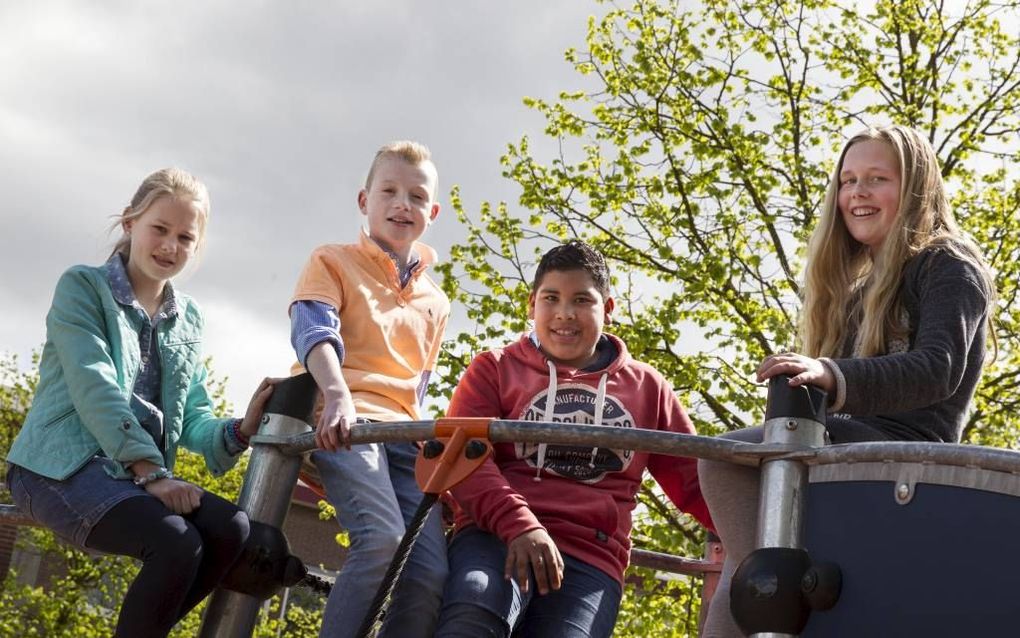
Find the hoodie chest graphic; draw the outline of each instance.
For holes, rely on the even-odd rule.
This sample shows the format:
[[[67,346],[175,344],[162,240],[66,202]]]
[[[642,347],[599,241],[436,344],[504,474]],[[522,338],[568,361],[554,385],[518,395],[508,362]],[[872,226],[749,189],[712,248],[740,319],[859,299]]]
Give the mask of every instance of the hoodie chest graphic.
[[[542,472],[586,483],[597,483],[609,473],[625,471],[630,465],[634,454],[633,450],[624,450],[551,444],[515,443],[516,457],[523,460],[531,467],[540,468]],[[556,390],[551,413],[547,411],[548,391],[542,391],[530,399],[519,418],[524,420],[611,426],[616,427],[635,427],[632,415],[616,398],[610,395],[605,396],[600,416],[596,417],[597,393],[595,389],[583,384],[565,384]]]

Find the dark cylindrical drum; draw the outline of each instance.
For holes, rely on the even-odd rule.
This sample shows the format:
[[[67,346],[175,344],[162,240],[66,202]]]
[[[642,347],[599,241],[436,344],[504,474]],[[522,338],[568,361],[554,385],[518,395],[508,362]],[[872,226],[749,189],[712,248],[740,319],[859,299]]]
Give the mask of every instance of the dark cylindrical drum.
[[[802,637],[979,637],[1020,636],[1020,476],[1009,472],[936,463],[876,462],[845,462],[811,466],[805,522],[805,544],[812,561],[833,561],[842,570],[842,589],[836,605],[827,611],[812,611]]]

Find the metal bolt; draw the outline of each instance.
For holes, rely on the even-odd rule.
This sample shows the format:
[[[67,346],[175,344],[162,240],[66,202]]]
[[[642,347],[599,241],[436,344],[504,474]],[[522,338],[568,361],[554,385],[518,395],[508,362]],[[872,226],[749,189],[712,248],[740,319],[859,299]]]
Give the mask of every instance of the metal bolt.
[[[904,500],[908,498],[910,494],[910,489],[909,485],[905,483],[902,483],[897,486],[897,490],[896,495],[899,500]]]
[[[786,427],[787,429],[792,431],[797,429],[798,425],[797,421],[795,420],[790,420],[786,422]]]
[[[423,456],[427,459],[437,458],[442,453],[445,448],[442,442],[435,440],[431,440],[426,442],[423,448]]]
[[[818,583],[817,575],[813,569],[809,569],[802,577],[801,586],[801,590],[806,593],[810,593],[817,587]]]
[[[268,423],[270,419],[269,415],[263,415],[261,419],[261,423],[263,424],[267,424]]]
[[[465,457],[472,460],[483,456],[488,449],[486,444],[482,441],[474,439],[469,441],[466,447],[465,452]]]

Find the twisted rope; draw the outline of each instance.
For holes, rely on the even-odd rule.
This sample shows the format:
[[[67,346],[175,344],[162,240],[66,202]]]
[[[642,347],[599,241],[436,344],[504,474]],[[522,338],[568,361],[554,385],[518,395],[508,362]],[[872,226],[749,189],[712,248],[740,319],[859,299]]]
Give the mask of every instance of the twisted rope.
[[[438,499],[438,494],[431,494],[425,493],[423,498],[398,547],[362,624],[357,634],[358,638],[370,638],[375,635],[375,627],[380,619],[382,610],[388,601],[417,539],[432,507]]]

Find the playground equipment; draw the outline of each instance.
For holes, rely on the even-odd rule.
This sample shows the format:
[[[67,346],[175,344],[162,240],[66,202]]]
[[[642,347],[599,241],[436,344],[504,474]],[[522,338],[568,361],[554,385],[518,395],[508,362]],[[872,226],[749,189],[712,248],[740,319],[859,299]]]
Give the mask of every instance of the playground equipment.
[[[748,445],[713,438],[631,429],[543,422],[478,419],[440,419],[435,421],[365,424],[351,430],[351,443],[442,440],[442,452],[427,458],[430,445],[426,445],[416,469],[424,493],[438,493],[467,476],[463,469],[468,464],[455,462],[451,455],[471,456],[487,441],[528,441],[641,450],[670,455],[732,459],[734,448]],[[238,503],[254,522],[281,526],[300,467],[302,454],[315,448],[314,436],[308,423],[315,395],[310,375],[302,375],[278,384],[267,406],[259,435],[251,439],[253,451]],[[215,592],[206,611],[200,636],[204,638],[240,638],[250,636],[255,625],[260,599],[245,593],[221,589]],[[684,559],[658,553],[634,550],[631,562],[681,573],[699,573],[717,577],[720,567],[718,560]],[[736,462],[752,465],[758,462],[752,457],[736,458]],[[709,546],[708,553],[722,552],[717,544]],[[714,588],[714,577],[709,592]]]
[[[641,450],[659,454],[705,458],[763,468],[756,550],[740,567],[733,582],[731,604],[739,625],[749,635],[761,637],[958,636],[1014,636],[1020,626],[1020,609],[1011,598],[1020,585],[1020,551],[1014,549],[1020,532],[1020,452],[955,444],[891,442],[824,445],[824,394],[808,388],[789,388],[782,377],[771,381],[762,445],[691,435],[598,426],[507,420],[466,423],[455,419],[367,425],[352,430],[352,443],[445,439],[444,447],[465,455],[475,441],[518,441]],[[295,377],[276,388],[257,436],[239,502],[255,523],[278,529],[282,525],[303,454],[315,447],[309,423],[315,389],[309,378]],[[272,582],[215,591],[206,613],[201,633],[204,638],[250,637],[261,600],[297,576],[283,540],[283,554],[254,546],[248,577]],[[631,563],[684,573],[718,574],[718,561],[679,558],[634,550]],[[0,508],[0,525],[24,520],[14,508]],[[433,454],[432,465],[442,465],[442,454]],[[419,471],[434,477],[434,472],[420,466]],[[715,582],[706,576],[706,590]]]
[[[738,622],[748,635],[772,638],[801,635],[808,637],[1014,635],[1020,623],[1020,609],[1009,599],[1020,583],[1020,552],[1011,549],[1020,535],[1020,453],[965,445],[891,442],[824,446],[824,393],[808,387],[790,388],[782,376],[770,383],[763,444],[751,444],[706,437],[634,429],[496,419],[467,431],[455,420],[370,425],[353,429],[351,442],[425,440],[462,434],[466,448],[486,430],[490,442],[519,441],[641,450],[666,455],[707,458],[763,468],[756,551],[737,569],[731,603]],[[260,511],[281,511],[289,498],[294,476],[302,453],[315,447],[309,425],[304,433],[268,431],[255,438],[252,464],[266,469],[247,476],[242,504],[257,521]],[[244,593],[216,591],[201,634],[206,638],[249,636],[256,616]],[[998,552],[994,562],[974,557],[972,537],[990,538]]]

